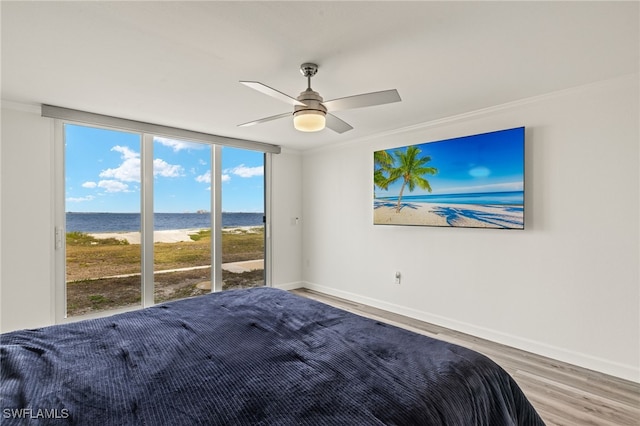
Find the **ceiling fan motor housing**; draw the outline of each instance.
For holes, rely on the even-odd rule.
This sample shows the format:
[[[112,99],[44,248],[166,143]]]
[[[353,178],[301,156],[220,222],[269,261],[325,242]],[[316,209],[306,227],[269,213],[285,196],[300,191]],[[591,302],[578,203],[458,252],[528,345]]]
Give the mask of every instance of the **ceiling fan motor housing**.
[[[323,100],[319,93],[314,91],[310,89],[308,89],[300,93],[300,94],[296,99],[306,105],[296,105],[294,108],[294,115],[306,111],[318,111],[325,115],[326,115],[327,111],[326,107],[322,104]]]
[[[293,123],[295,128],[300,131],[307,132],[314,132],[319,131],[325,128],[326,122],[325,118],[327,110],[325,106],[322,104],[323,98],[316,92],[309,88],[300,94],[297,99],[297,100],[305,105],[295,105],[293,114],[294,118]]]

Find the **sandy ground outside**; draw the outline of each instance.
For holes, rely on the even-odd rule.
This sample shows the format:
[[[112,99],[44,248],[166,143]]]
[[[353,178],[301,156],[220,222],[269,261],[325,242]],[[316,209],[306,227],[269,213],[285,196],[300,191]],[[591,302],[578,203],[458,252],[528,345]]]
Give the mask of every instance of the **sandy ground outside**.
[[[154,242],[170,243],[175,242],[188,242],[193,241],[190,237],[190,235],[198,233],[199,229],[183,229],[179,230],[168,230],[154,231]],[[129,242],[129,244],[140,244],[141,240],[141,232],[114,232],[112,233],[91,233],[90,235],[98,239],[114,238],[120,240],[125,240]]]
[[[395,206],[387,202],[380,202],[375,205],[374,212],[374,224],[387,225],[423,225],[428,226],[494,228],[510,228],[521,229],[523,224],[523,211],[516,209],[511,206],[450,204],[420,203],[402,203],[402,208],[397,213]]]
[[[159,243],[190,242],[194,241],[190,237],[190,236],[197,233],[202,229],[178,229],[174,230],[164,230],[154,231],[154,242]],[[90,233],[90,235],[97,239],[101,239],[114,238],[120,240],[125,240],[130,244],[141,244],[141,234],[138,230],[134,232],[122,232],[100,233]],[[252,227],[237,227],[233,228],[224,228],[222,232],[245,232],[250,231]]]

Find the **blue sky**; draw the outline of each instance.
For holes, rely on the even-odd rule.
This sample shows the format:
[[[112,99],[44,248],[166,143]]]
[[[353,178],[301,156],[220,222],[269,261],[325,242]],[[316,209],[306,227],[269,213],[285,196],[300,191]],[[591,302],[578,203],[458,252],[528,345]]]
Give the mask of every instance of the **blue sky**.
[[[140,212],[140,164],[141,136],[137,134],[73,125],[65,125],[66,211],[77,212]],[[164,213],[195,212],[199,210],[210,211],[211,183],[211,146],[157,137],[154,141],[154,211]],[[263,212],[264,198],[264,154],[260,152],[224,147],[222,151],[222,210],[226,212]]]
[[[451,139],[442,141],[420,144],[421,156],[431,156],[431,161],[425,165],[438,168],[438,174],[424,176],[429,182],[432,188],[432,195],[513,191],[522,191],[524,179],[524,127]],[[398,195],[402,183],[401,179],[390,185],[387,192],[376,187],[376,195],[385,197]],[[405,190],[404,195],[425,195],[430,193],[417,187],[411,194]],[[397,151],[406,151],[406,147],[385,150],[392,154]]]

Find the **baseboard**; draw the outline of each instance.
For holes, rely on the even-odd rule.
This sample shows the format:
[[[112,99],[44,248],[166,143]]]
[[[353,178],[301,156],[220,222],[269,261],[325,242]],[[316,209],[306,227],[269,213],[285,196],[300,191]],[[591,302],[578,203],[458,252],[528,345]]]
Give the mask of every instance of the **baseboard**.
[[[308,282],[301,282],[299,286],[333,296],[368,305],[377,308],[443,327],[539,355],[570,364],[638,383],[640,383],[640,369],[636,366],[622,364],[559,347],[486,328],[394,304],[349,292]]]
[[[305,287],[303,282],[293,282],[291,283],[277,284],[273,284],[272,287],[288,291],[297,289]]]

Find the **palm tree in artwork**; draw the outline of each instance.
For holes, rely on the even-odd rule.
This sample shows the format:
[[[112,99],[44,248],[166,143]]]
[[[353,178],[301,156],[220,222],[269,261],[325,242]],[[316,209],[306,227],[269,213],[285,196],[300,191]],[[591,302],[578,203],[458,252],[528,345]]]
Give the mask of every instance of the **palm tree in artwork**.
[[[387,190],[389,184],[387,175],[390,173],[393,168],[394,163],[394,159],[392,155],[386,151],[382,150],[374,152],[374,185],[378,187],[383,190]]]
[[[394,154],[400,164],[391,170],[389,176],[386,181],[387,186],[397,180],[402,179],[402,186],[401,186],[396,207],[396,212],[400,212],[403,193],[406,186],[411,193],[416,186],[429,192],[433,192],[428,180],[423,177],[425,175],[434,175],[438,172],[437,168],[424,166],[432,160],[430,156],[419,157],[421,150],[415,146],[409,146],[405,151],[397,150]]]

